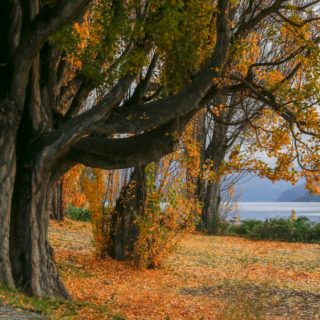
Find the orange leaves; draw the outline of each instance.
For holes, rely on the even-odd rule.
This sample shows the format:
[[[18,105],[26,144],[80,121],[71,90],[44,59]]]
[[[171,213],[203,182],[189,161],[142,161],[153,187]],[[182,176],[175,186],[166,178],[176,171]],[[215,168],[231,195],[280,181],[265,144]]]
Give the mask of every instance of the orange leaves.
[[[144,204],[144,214],[136,217],[136,223],[139,227],[140,233],[139,237],[135,244],[135,249],[137,256],[135,260],[138,267],[155,267],[159,266],[161,262],[176,246],[180,239],[180,234],[182,230],[187,231],[193,230],[201,212],[200,204],[195,197],[195,182],[198,176],[200,168],[199,146],[193,134],[196,122],[193,122],[188,126],[183,138],[183,148],[168,156],[160,160],[158,164],[149,164],[146,168],[146,196]]]
[[[197,320],[202,319],[221,320],[224,309],[234,307],[234,302],[228,301],[229,294],[241,301],[253,289],[267,284],[269,288],[280,288],[280,290],[292,290],[316,293],[319,289],[320,274],[319,245],[302,244],[265,241],[254,241],[242,238],[205,236],[201,234],[188,234],[182,239],[178,250],[165,260],[162,268],[141,270],[134,268],[132,262],[119,262],[111,259],[101,260],[92,256],[92,245],[88,236],[91,224],[69,221],[65,224],[53,224],[50,228],[50,241],[54,243],[56,258],[63,281],[74,300],[84,307],[75,309],[68,319],[87,320],[99,320],[106,319],[106,312],[99,312],[99,308],[108,308],[109,312],[117,313],[129,320],[151,319],[149,320],[180,319]],[[239,291],[245,285],[249,285],[249,292]],[[56,318],[62,320],[63,305]],[[233,291],[226,291],[231,284]],[[277,311],[281,312],[281,303]]]
[[[261,39],[260,35],[255,33],[251,33],[246,39],[241,39],[235,44],[233,49],[234,51],[234,59],[232,69],[234,69],[243,76],[245,77],[248,71],[249,66],[254,63],[259,59],[261,51],[260,50],[259,43]]]
[[[70,204],[76,207],[87,207],[87,200],[85,195],[83,192],[81,184],[81,175],[84,168],[82,165],[77,165],[67,172],[63,177],[61,183],[63,184],[62,189],[63,190],[62,201],[63,213]]]
[[[104,257],[106,253],[106,247],[108,243],[108,239],[109,235],[106,231],[107,229],[107,214],[105,206],[106,198],[107,187],[106,172],[100,169],[92,168],[94,169],[87,169],[84,175],[83,180],[84,191],[88,200],[89,204],[89,208],[91,216],[93,227],[93,239],[97,254],[101,257]]]

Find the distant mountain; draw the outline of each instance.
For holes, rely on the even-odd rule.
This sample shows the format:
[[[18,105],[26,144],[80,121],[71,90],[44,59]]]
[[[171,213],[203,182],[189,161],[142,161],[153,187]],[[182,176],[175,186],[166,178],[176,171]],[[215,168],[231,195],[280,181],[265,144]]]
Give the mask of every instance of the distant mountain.
[[[269,180],[265,178],[260,178],[256,176],[249,178],[251,177],[246,176],[239,181],[236,187],[238,192],[241,193],[241,197],[238,202],[320,202],[320,195],[310,194],[305,188],[303,179],[298,185],[292,187],[292,183],[281,180],[273,183]]]
[[[307,190],[305,189],[304,184],[300,184],[283,192],[281,195],[278,199],[279,202],[320,202],[320,195],[315,195],[311,193]]]
[[[283,192],[277,200],[277,201],[282,202],[292,202],[301,197],[306,193],[306,190],[304,184],[300,184],[298,185],[293,187]]]
[[[265,178],[260,178],[255,176],[251,178],[245,177],[237,184],[237,190],[242,194],[239,200],[241,202],[273,202],[278,201],[279,196],[285,191],[293,187],[290,182],[282,181],[278,181],[273,183],[269,180]],[[241,189],[245,189],[242,192]]]
[[[299,202],[320,202],[320,194],[318,195],[313,194],[308,191],[306,192],[301,196],[295,199],[294,201]]]

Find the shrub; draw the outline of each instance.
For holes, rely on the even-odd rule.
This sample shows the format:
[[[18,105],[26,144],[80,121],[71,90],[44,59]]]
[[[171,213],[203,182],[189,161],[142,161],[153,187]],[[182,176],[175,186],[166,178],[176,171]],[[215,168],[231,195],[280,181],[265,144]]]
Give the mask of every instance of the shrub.
[[[253,230],[259,229],[260,225],[264,222],[258,220],[248,219],[246,220],[242,220],[240,224],[241,225],[231,225],[228,230],[227,233],[229,235],[237,235],[241,236],[248,237],[248,235],[252,233]]]
[[[265,239],[291,242],[320,243],[320,223],[311,222],[307,217],[300,217],[296,219],[289,218],[289,219],[276,217],[278,218],[265,219],[265,221],[261,221],[250,219],[241,221],[240,225],[232,225],[227,229],[227,234],[232,236],[236,235],[256,240],[261,240]]]
[[[150,163],[145,169],[146,176],[145,187],[146,197],[145,197],[143,214],[139,215],[135,215],[135,223],[139,229],[139,236],[135,244],[134,262],[137,267],[142,268],[153,268],[159,266],[163,258],[167,256],[178,244],[183,233],[194,229],[199,217],[201,210],[198,202],[187,194],[185,190],[185,183],[181,183],[181,178],[175,179],[169,187],[162,179],[167,179],[164,176],[160,177],[160,183],[157,184],[156,163]],[[158,188],[163,182],[164,188]],[[161,204],[165,204],[164,208]]]
[[[88,222],[86,221],[91,221],[91,217],[90,212],[88,208],[76,207],[75,207],[71,205],[67,208],[66,213],[66,217],[76,221],[83,221]]]

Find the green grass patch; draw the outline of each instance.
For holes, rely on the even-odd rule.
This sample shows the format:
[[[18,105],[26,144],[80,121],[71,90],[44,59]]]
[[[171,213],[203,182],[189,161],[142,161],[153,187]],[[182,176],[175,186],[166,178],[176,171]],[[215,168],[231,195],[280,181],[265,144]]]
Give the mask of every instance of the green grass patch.
[[[90,212],[88,208],[76,207],[75,207],[71,205],[67,208],[66,213],[66,217],[72,220],[77,221],[90,222],[91,220],[91,216]]]
[[[78,315],[83,314],[95,315],[98,319],[99,316],[105,319],[124,320],[126,319],[121,316],[110,312],[107,306],[90,303],[74,300],[69,301],[67,300],[54,299],[34,297],[30,297],[26,295],[19,290],[13,290],[1,285],[0,286],[0,299],[4,301],[7,304],[19,308],[44,315],[53,320],[69,320],[78,319]]]

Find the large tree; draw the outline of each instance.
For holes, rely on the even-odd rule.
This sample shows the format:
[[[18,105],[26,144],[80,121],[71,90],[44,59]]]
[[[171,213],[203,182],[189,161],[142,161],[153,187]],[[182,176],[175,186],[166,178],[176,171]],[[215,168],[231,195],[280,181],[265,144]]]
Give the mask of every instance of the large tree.
[[[318,73],[317,64],[319,35],[317,1],[281,0],[259,1],[255,0],[181,1],[70,0],[40,1],[1,0],[0,7],[2,25],[0,43],[0,187],[0,281],[12,287],[19,286],[25,288],[31,295],[70,298],[54,265],[54,258],[47,237],[49,215],[54,188],[63,174],[78,163],[93,167],[111,169],[142,166],[173,151],[177,144],[175,131],[180,131],[194,112],[209,103],[217,95],[227,90],[240,92],[245,98],[263,103],[265,115],[274,114],[286,121],[288,134],[295,135],[296,148],[303,147],[299,141],[298,130],[309,133],[318,140],[318,126],[313,108],[307,108],[318,101]],[[300,159],[303,165],[311,164],[313,169],[318,165],[317,159]]]

